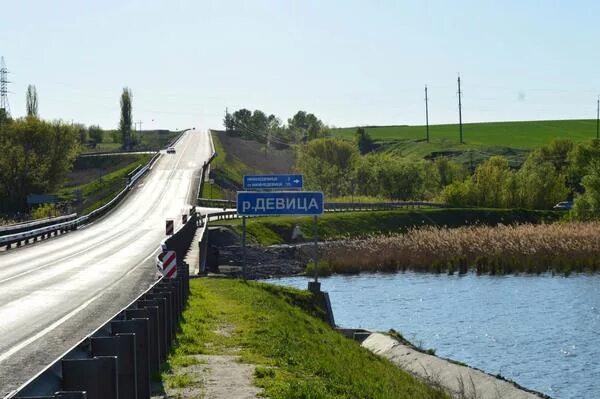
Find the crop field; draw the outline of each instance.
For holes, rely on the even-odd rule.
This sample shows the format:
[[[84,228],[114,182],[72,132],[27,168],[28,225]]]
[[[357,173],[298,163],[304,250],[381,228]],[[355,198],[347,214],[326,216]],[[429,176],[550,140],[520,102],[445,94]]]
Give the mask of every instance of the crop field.
[[[524,149],[532,149],[548,143],[556,138],[567,138],[577,142],[589,140],[596,137],[596,120],[584,120],[529,121],[477,123],[463,124],[463,140],[466,145],[505,147]],[[405,141],[424,140],[426,136],[426,126],[381,126],[379,127],[365,127],[366,131],[377,141]],[[459,144],[459,124],[447,124],[445,125],[430,125],[430,145],[449,144]],[[350,138],[354,135],[356,127],[333,129],[333,135]]]

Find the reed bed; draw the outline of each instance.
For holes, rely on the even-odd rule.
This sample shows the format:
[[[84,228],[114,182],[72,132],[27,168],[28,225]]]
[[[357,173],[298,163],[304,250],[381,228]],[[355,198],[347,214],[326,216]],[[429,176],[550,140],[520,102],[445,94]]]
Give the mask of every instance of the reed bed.
[[[325,244],[320,270],[322,274],[337,273],[344,274],[366,272],[394,272],[406,270],[452,274],[457,273],[464,274],[471,270],[479,274],[505,274],[522,273],[537,274],[550,272],[568,275],[572,272],[600,272],[600,222],[560,223],[536,225],[526,224],[522,225],[470,226],[455,228],[424,227],[411,229],[405,233],[390,235],[373,235],[366,238],[332,242]]]

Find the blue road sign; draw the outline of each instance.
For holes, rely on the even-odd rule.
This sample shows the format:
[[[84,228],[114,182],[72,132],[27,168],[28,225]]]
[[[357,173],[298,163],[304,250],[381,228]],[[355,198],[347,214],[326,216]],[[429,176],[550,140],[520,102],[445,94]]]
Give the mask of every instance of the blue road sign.
[[[302,189],[303,185],[303,175],[287,175],[252,175],[244,176],[243,187],[246,190],[269,189]]]
[[[324,207],[324,198],[322,192],[311,192],[292,191],[288,192],[237,192],[237,211],[239,215],[244,216],[273,215],[319,215],[323,213]]]

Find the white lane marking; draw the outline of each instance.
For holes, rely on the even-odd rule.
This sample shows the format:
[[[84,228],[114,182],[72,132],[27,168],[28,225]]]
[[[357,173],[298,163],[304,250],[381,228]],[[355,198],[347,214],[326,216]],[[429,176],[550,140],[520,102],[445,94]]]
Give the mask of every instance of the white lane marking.
[[[94,301],[100,297],[105,292],[101,292],[88,300],[78,307],[50,325],[31,337],[26,339],[15,345],[9,350],[1,354],[0,355],[0,362],[5,360],[33,342],[52,331],[90,305]],[[134,267],[117,280],[117,282],[122,280],[122,278],[130,274],[135,269],[146,262],[149,259],[153,257],[157,250],[155,250],[150,255],[145,258]]]
[[[34,272],[47,267],[57,264],[64,261],[75,257],[83,253],[89,252],[92,249],[106,245],[106,241],[112,240],[132,232],[129,230],[122,230],[121,232],[111,235],[110,235],[104,240],[78,251],[66,256],[62,257],[41,265],[32,269],[27,270],[7,278],[0,280],[0,284],[4,283]]]
[[[25,340],[14,346],[6,352],[0,355],[0,362],[5,360],[14,354],[38,339],[55,329],[60,325],[71,318],[85,308],[100,296],[103,293],[100,293],[85,302],[77,308],[53,323],[33,336]]]

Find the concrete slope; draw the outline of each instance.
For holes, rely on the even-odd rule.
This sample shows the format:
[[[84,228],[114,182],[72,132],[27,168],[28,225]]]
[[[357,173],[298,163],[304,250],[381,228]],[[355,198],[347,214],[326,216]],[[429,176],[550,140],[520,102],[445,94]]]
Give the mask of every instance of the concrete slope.
[[[149,174],[142,179],[121,205],[103,219],[72,233],[32,245],[0,253],[0,397],[32,376],[44,366],[97,327],[147,288],[156,277],[153,260],[160,242],[165,237],[164,226],[166,218],[173,218],[177,227],[181,221],[181,214],[189,209],[194,174],[212,154],[207,132],[188,131],[177,144],[175,154],[163,154]]]
[[[420,352],[406,345],[387,335],[379,333],[373,333],[364,340],[361,345],[376,354],[383,356],[401,368],[424,380],[449,392],[455,398],[498,399],[533,399],[543,397],[534,393],[526,391],[517,387],[508,381],[502,380],[478,370],[451,362],[447,360]]]

